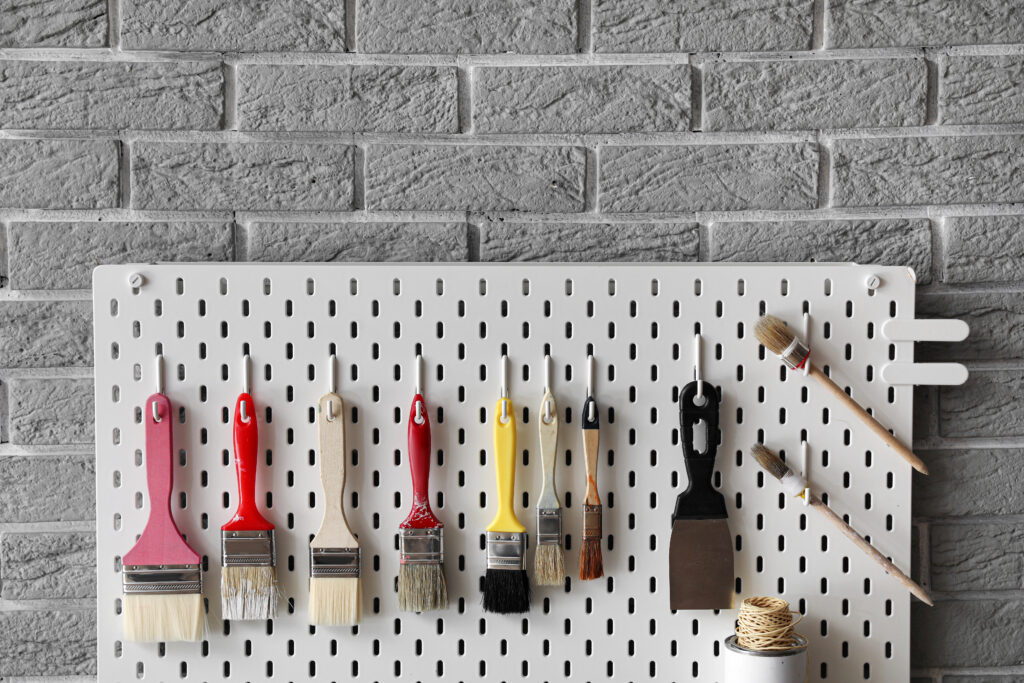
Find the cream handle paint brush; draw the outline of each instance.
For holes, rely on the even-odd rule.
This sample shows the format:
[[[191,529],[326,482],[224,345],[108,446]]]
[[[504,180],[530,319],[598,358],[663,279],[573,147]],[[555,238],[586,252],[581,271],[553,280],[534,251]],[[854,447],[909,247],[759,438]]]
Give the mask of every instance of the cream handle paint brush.
[[[754,329],[757,340],[771,352],[779,357],[788,368],[795,369],[807,368],[807,373],[850,411],[877,436],[893,449],[916,470],[924,474],[928,474],[928,468],[921,459],[882,425],[847,393],[810,361],[810,350],[798,336],[786,326],[785,322],[773,315],[764,315],[757,322]]]
[[[556,454],[559,425],[557,405],[551,391],[550,373],[551,357],[545,355],[545,386],[539,414],[538,428],[543,470],[543,485],[537,505],[537,549],[535,554],[534,577],[537,585],[561,585],[565,579],[564,553],[562,545],[562,513],[555,485]]]
[[[349,526],[344,512],[343,501],[346,480],[344,410],[342,399],[336,392],[336,358],[331,355],[331,391],[319,399],[317,415],[320,475],[324,494],[324,514],[319,530],[310,542],[310,591],[309,618],[312,625],[340,626],[356,624],[361,618],[360,553],[359,543]]]
[[[818,497],[809,491],[806,480],[794,472],[772,451],[761,444],[755,444],[751,449],[752,455],[761,466],[779,481],[784,492],[802,498],[806,496],[808,505],[824,517],[888,573],[924,603],[933,606],[933,601],[925,590],[915,582],[857,532]]]

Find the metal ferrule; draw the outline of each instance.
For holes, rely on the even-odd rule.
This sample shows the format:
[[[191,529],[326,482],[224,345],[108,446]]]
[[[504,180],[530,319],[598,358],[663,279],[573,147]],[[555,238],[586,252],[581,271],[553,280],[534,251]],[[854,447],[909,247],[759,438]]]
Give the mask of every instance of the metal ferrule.
[[[360,547],[340,548],[320,548],[310,547],[310,574],[311,578],[321,577],[356,578],[360,576]]]
[[[524,570],[526,550],[528,542],[526,533],[496,532],[487,532],[487,569],[514,570]]]
[[[545,508],[537,510],[537,545],[561,545],[561,538],[562,512],[561,508]]]
[[[199,564],[194,565],[161,565],[157,566],[135,565],[125,565],[122,569],[123,594],[202,594],[202,572]]]
[[[583,505],[583,536],[584,540],[591,539],[602,539],[602,505]]]
[[[241,566],[275,566],[275,549],[274,530],[246,531],[221,531],[221,550],[222,566],[226,567]]]
[[[443,527],[419,529],[400,528],[400,564],[405,565],[430,565],[443,563],[444,546],[443,535]]]
[[[810,349],[798,338],[794,338],[793,342],[778,356],[788,368],[793,369],[802,367],[809,355]]]

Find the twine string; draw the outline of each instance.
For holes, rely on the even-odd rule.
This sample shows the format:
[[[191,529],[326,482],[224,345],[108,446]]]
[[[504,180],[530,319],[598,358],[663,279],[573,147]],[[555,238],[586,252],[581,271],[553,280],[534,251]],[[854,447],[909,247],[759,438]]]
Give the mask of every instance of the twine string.
[[[802,620],[802,615],[789,609],[789,603],[779,598],[771,597],[752,597],[744,600],[740,608],[736,630],[737,642],[743,648],[756,651],[782,651],[794,649],[797,645],[795,627]]]

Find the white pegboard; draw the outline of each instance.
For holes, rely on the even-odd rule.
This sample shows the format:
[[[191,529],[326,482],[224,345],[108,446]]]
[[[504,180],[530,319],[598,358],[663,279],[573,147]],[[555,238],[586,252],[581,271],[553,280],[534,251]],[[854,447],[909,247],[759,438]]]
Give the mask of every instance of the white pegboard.
[[[909,570],[911,469],[814,386],[759,349],[751,330],[763,309],[798,324],[805,309],[811,313],[813,357],[907,442],[911,435],[912,387],[883,385],[879,370],[887,361],[912,361],[913,342],[888,343],[879,332],[887,319],[913,319],[914,284],[906,269],[835,264],[787,265],[354,265],[172,265],[100,266],[94,275],[98,534],[98,677],[99,681],[420,680],[721,680],[721,640],[732,631],[734,612],[677,612],[668,610],[668,550],[673,504],[685,481],[675,397],[692,375],[692,337],[698,324],[704,339],[704,378],[722,389],[719,481],[729,506],[739,596],[780,595],[807,614],[799,630],[810,638],[810,680],[899,682],[909,678],[909,600],[905,590],[797,500],[786,499],[745,452],[759,439],[799,462],[800,436],[810,439],[812,485],[898,565]],[[543,384],[542,357],[548,347],[555,363],[553,389],[562,416],[557,479],[563,501],[569,575],[577,573],[584,471],[578,414],[584,399],[586,354],[592,348],[598,361],[597,395],[602,421],[599,484],[604,504],[604,579],[536,590],[531,613],[517,617],[483,613],[479,587],[485,564],[483,536],[495,496],[490,415],[498,395],[498,358],[507,349],[518,424],[517,514],[533,536],[541,476],[536,417]],[[131,547],[147,516],[141,408],[155,388],[154,357],[160,348],[165,356],[168,395],[176,411],[175,517],[192,545],[209,560],[204,579],[210,627],[209,642],[159,645],[121,642],[119,557]],[[236,488],[229,413],[241,388],[241,358],[246,348],[253,358],[253,394],[259,408],[261,468],[258,492],[277,528],[278,572],[287,603],[274,623],[221,622],[219,602],[219,527],[231,516]],[[341,364],[339,392],[346,401],[349,475],[345,509],[363,548],[364,618],[358,628],[310,628],[307,623],[308,541],[322,517],[313,406],[328,387],[328,356],[334,350]],[[413,392],[413,357],[422,349],[433,438],[432,501],[446,528],[446,572],[453,606],[445,612],[410,614],[397,611],[397,528],[411,500],[405,421]],[[863,284],[868,273],[881,275],[882,286],[870,293]],[[132,272],[144,276],[140,289],[127,284]]]

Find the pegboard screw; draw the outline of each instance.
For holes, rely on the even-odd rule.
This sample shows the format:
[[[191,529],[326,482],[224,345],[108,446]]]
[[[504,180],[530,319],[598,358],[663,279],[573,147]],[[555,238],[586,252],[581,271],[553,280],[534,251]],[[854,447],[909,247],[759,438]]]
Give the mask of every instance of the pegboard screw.
[[[881,278],[877,275],[872,273],[867,276],[865,280],[865,285],[868,290],[872,291],[877,289],[881,286],[882,282]]]
[[[128,277],[128,283],[130,287],[134,289],[138,289],[142,287],[145,283],[145,279],[141,273],[137,272],[131,272]]]

